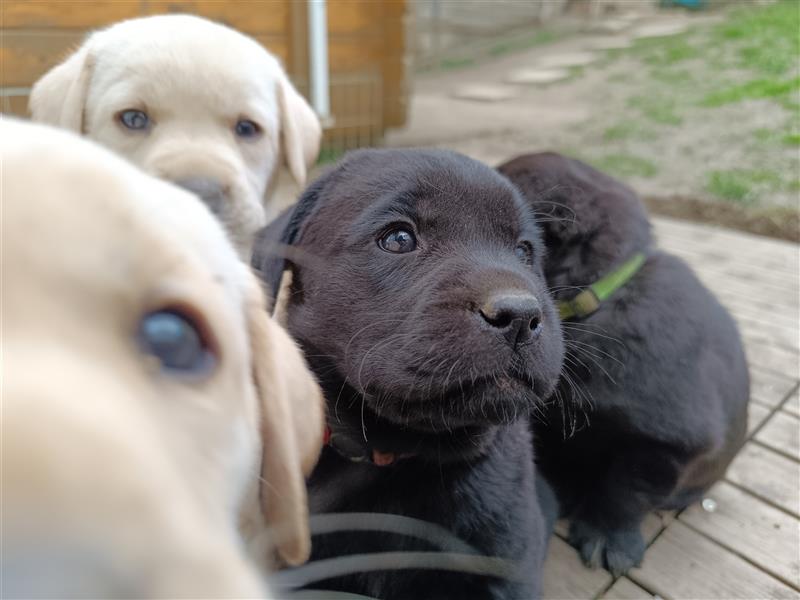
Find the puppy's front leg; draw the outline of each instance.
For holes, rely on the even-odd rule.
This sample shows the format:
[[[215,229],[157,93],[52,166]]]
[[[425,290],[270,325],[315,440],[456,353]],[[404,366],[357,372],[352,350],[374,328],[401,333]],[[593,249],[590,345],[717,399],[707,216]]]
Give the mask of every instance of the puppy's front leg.
[[[595,490],[590,490],[571,522],[569,534],[570,543],[578,550],[584,563],[591,567],[604,567],[617,576],[640,564],[645,550],[645,542],[640,531],[641,523],[647,514],[660,506],[676,486],[682,467],[682,460],[667,449],[637,446],[628,448],[612,459],[606,476]]]

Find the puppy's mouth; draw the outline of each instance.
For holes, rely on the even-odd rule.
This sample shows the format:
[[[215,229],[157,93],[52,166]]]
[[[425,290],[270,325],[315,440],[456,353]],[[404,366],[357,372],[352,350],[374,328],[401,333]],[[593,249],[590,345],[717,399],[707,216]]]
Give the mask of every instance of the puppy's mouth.
[[[423,385],[417,390],[393,390],[390,395],[380,390],[368,390],[365,399],[374,411],[382,417],[401,425],[428,432],[441,432],[457,428],[510,423],[529,414],[540,397],[537,381],[528,374],[519,372],[510,372],[484,375],[453,383],[440,390]]]

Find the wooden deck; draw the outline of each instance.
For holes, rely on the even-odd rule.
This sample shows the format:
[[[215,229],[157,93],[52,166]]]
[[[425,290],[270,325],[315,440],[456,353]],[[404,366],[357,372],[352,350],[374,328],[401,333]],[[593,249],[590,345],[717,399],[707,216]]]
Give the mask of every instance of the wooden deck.
[[[649,545],[642,567],[615,581],[607,571],[586,569],[563,537],[565,529],[560,526],[552,542],[545,570],[544,596],[548,599],[639,599],[643,598],[732,599],[800,598],[800,373],[800,246],[717,228],[665,219],[654,219],[661,247],[687,260],[735,316],[746,344],[752,379],[749,437],[726,475],[706,496],[717,504],[712,513],[696,505],[676,515],[651,516],[643,527]]]

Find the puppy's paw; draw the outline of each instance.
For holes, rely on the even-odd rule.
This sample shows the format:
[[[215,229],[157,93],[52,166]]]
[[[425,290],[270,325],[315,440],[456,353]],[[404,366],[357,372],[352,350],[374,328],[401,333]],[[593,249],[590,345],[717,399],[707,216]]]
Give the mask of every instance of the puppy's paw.
[[[578,551],[584,564],[591,568],[604,567],[616,576],[622,575],[632,568],[640,564],[645,550],[645,543],[638,529],[624,529],[602,530],[584,521],[576,520],[571,523],[569,535],[569,541]]]

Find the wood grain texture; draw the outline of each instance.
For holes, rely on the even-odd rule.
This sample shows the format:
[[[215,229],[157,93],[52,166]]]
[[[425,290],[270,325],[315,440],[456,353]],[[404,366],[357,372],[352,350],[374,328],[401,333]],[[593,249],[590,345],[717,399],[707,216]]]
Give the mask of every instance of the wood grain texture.
[[[560,538],[554,536],[551,539],[547,558],[545,563],[543,593],[545,599],[562,600],[577,599],[584,600],[595,596],[611,583],[612,577],[608,572],[601,570],[591,570],[584,567],[580,561],[575,550]]]
[[[762,429],[756,434],[755,439],[760,442],[777,450],[787,454],[791,457],[800,460],[800,419],[792,414],[782,411],[778,411],[773,415]]]
[[[3,31],[2,42],[0,46],[0,87],[28,87],[52,67],[60,62],[82,43],[85,34],[77,31],[64,31],[58,30],[48,31],[40,30],[32,31],[10,30]]]
[[[765,447],[749,442],[744,447],[733,461],[726,474],[726,479],[742,487],[768,501],[795,515],[800,517],[800,465],[794,461]]]
[[[21,95],[17,96],[2,96],[2,112],[7,114],[25,118],[29,118],[28,107],[28,95]]]
[[[792,414],[800,417],[800,390],[795,390],[791,397],[787,400],[782,409]]]
[[[27,28],[79,29],[80,30],[98,27],[121,20],[140,16],[144,4],[143,0],[93,0],[88,2],[84,0],[3,0],[0,4],[0,21],[4,29]]]
[[[751,402],[748,406],[748,435],[752,433],[756,429],[765,421],[770,414],[771,409],[757,402]]]
[[[796,385],[796,381],[789,377],[753,368],[750,370],[751,380],[751,399],[771,407],[777,406]]]
[[[143,14],[186,13],[198,15],[230,26],[240,31],[251,34],[263,34],[286,35],[289,30],[289,4],[291,0],[237,0],[231,1],[209,0],[147,0],[144,4]]]
[[[631,572],[629,576],[633,581],[653,591],[665,599],[769,599],[798,598],[797,591],[681,523],[677,521],[669,526],[648,551],[642,567]]]
[[[649,600],[654,596],[626,577],[622,577],[616,581],[608,591],[600,597],[604,600]]]
[[[716,485],[707,493],[707,497],[714,499],[716,503],[715,512],[708,512],[698,505],[691,506],[680,517],[680,521],[688,524],[705,535],[747,558],[769,573],[796,587],[800,586],[800,520],[766,504],[730,484],[723,482]]]

